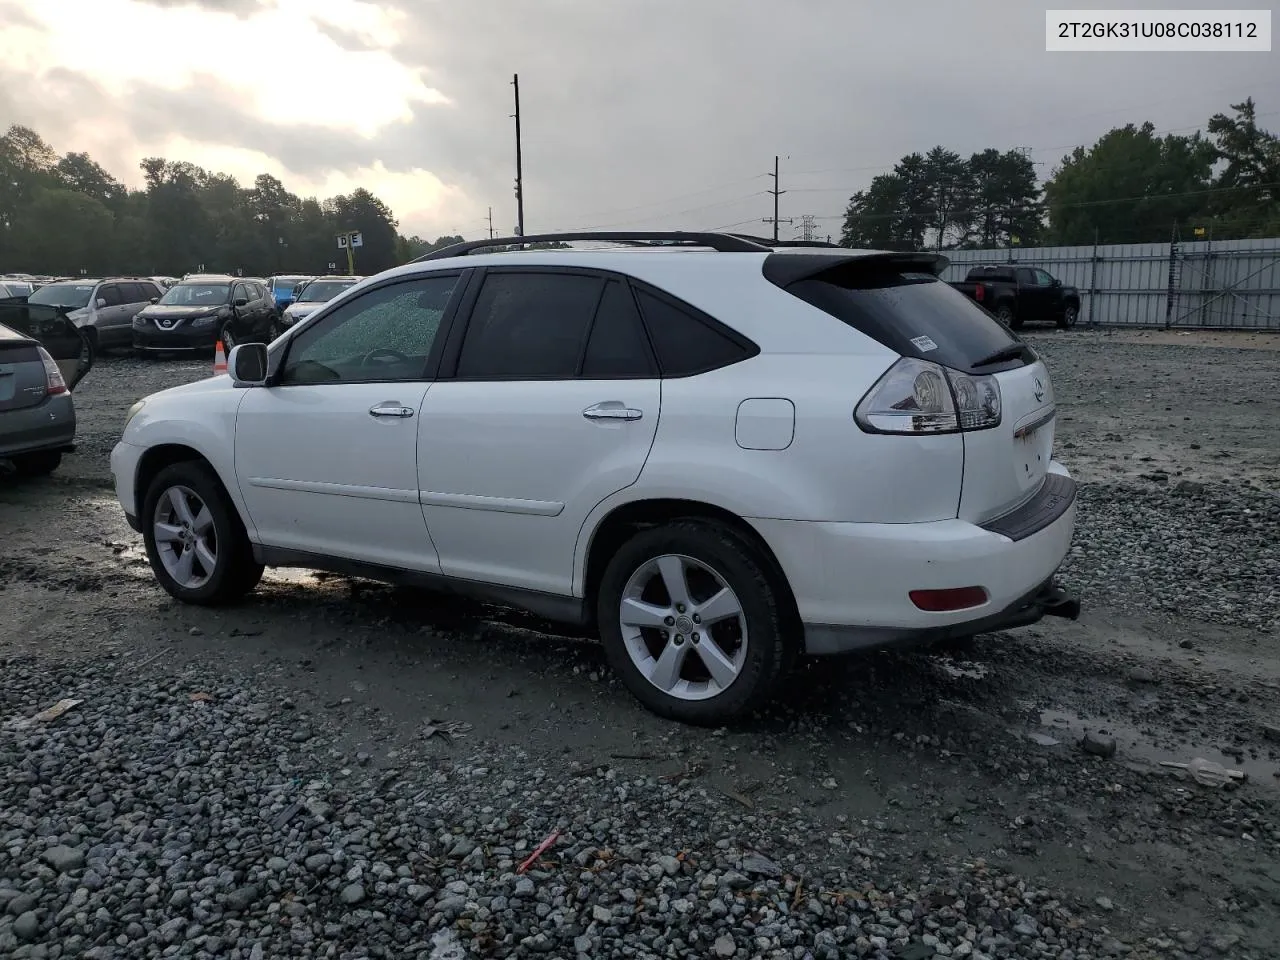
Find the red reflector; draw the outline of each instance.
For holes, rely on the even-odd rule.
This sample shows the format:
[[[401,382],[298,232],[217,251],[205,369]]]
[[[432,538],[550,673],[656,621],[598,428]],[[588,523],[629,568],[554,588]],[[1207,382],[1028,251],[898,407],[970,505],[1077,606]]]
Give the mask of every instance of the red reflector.
[[[930,612],[948,612],[980,606],[987,602],[987,593],[984,587],[976,586],[936,590],[912,590],[909,595],[912,602],[919,609]]]

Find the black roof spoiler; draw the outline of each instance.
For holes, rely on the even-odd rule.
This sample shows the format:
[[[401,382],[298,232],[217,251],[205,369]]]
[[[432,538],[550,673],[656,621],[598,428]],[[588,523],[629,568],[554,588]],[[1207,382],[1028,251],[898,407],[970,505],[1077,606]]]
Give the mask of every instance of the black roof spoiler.
[[[774,253],[765,259],[763,267],[764,277],[776,285],[783,287],[800,280],[809,279],[833,269],[865,268],[906,272],[922,272],[939,276],[950,262],[943,254],[928,252],[886,252],[864,253],[850,251],[848,255],[828,254]]]

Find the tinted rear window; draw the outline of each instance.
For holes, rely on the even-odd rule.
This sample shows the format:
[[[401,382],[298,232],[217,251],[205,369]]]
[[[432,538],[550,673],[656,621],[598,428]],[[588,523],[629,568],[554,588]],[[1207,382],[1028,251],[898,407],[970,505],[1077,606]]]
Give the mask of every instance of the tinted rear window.
[[[962,370],[970,370],[973,364],[1019,339],[961,293],[930,274],[860,266],[855,263],[837,267],[787,285],[787,291],[901,354],[924,359]],[[992,373],[1010,363],[982,369]],[[1010,365],[1022,365],[1019,359]]]

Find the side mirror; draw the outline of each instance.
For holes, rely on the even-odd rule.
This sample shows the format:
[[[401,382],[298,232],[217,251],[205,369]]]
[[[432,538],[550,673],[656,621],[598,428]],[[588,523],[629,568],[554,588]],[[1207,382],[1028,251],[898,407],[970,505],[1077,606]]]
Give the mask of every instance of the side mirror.
[[[246,306],[248,303],[248,299],[241,297],[234,300],[233,306],[238,308]]]
[[[95,304],[97,308],[105,308],[107,305],[107,301],[103,298],[96,298]]]
[[[234,346],[228,359],[228,370],[236,387],[256,387],[265,385],[268,368],[268,352],[266,344],[254,343],[248,343]]]

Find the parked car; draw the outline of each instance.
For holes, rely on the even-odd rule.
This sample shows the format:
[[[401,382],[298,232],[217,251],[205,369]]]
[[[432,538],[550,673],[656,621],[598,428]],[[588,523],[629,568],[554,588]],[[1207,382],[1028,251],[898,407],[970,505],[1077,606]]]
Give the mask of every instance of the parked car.
[[[353,276],[325,276],[299,283],[293,294],[293,301],[284,311],[281,318],[283,327],[287,329],[317,310],[322,305],[353,286],[365,278]]]
[[[298,285],[312,279],[308,276],[294,275],[278,275],[270,277],[268,282],[277,310],[284,311],[294,300],[294,292]]]
[[[665,238],[669,250],[535,250],[474,254],[493,240],[459,244],[379,275],[321,307],[270,346],[240,345],[229,356],[230,374],[162,391],[135,403],[111,460],[118,498],[132,527],[142,532],[155,578],[174,598],[199,605],[231,601],[255,588],[265,565],[313,567],[410,584],[433,585],[524,608],[601,636],[608,659],[632,693],[656,713],[694,723],[723,724],[762,704],[794,657],[967,636],[1079,613],[1079,602],[1052,580],[1072,541],[1076,490],[1068,471],[1053,460],[1055,401],[1049,372],[1033,348],[937,278],[946,261],[941,255],[772,247],[737,235],[624,233],[517,237],[502,243],[609,239],[632,244]]]
[[[0,280],[0,303],[25,303],[33,289],[31,284],[20,281],[10,280]]]
[[[71,391],[92,367],[94,354],[89,336],[57,308],[0,303],[0,466],[26,476],[48,474],[57,468],[64,453],[74,448],[76,421]]]
[[[952,286],[994,314],[1001,322],[1014,329],[1020,329],[1025,322],[1042,323],[1051,322],[1064,329],[1074,326],[1079,316],[1080,296],[1077,288],[1065,285],[1045,271],[1034,267],[996,264],[970,268],[965,281],[951,282]]]
[[[161,291],[152,280],[141,278],[113,278],[58,281],[42,287],[31,294],[29,304],[63,307],[76,325],[84,329],[98,350],[130,346],[132,341],[131,328],[134,316],[145,307],[159,299]]]
[[[236,344],[255,341],[268,342],[280,334],[279,317],[271,297],[262,283],[226,275],[191,275],[170,288],[156,303],[140,311],[132,322],[133,345],[136,350],[159,352],[212,349],[219,339],[228,351]]]

